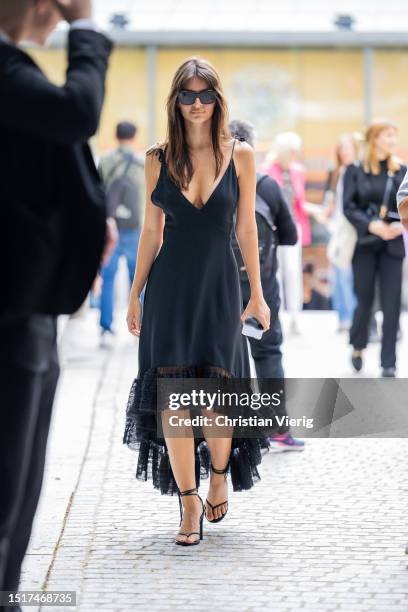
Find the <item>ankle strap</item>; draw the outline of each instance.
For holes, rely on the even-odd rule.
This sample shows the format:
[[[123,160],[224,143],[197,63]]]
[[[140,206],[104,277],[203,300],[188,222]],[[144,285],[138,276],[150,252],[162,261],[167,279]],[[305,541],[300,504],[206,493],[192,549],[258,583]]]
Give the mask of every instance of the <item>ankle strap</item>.
[[[214,473],[219,474],[226,474],[228,470],[229,466],[229,461],[224,469],[216,469],[211,463],[211,468]]]
[[[192,489],[180,492],[179,493],[180,497],[185,496],[194,495],[198,495],[197,487]]]

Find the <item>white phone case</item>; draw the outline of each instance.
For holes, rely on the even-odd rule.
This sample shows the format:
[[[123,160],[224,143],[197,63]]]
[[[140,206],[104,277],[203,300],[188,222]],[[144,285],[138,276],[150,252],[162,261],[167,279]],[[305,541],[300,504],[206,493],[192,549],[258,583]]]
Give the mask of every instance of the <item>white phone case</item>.
[[[244,322],[242,329],[242,334],[253,338],[259,340],[261,339],[264,332],[264,330],[255,328],[255,327]]]

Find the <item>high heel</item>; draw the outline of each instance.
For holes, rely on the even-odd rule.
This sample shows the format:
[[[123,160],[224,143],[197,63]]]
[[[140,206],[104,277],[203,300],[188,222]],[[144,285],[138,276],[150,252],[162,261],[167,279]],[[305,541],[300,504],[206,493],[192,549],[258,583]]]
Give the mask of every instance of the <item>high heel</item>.
[[[227,506],[227,510],[222,516],[212,520],[208,519],[207,514],[206,516],[207,520],[211,523],[215,523],[219,522],[224,519],[228,511],[228,500],[225,501],[221,503],[214,505],[211,504],[207,497],[206,502],[210,507],[213,511],[217,508],[226,504]],[[228,463],[224,469],[216,469],[211,463],[211,469],[214,473],[219,474],[224,474],[225,480],[227,479],[227,474],[229,466],[229,461]]]
[[[202,513],[199,520],[199,525],[200,529],[199,532],[191,532],[187,533],[179,532],[178,536],[179,535],[183,535],[188,537],[194,534],[199,535],[199,539],[195,540],[192,542],[183,541],[175,540],[175,544],[183,546],[187,546],[198,545],[203,538],[203,520],[205,511],[204,506],[202,499],[198,493],[197,488],[194,488],[189,490],[178,492],[179,505],[180,513],[180,526],[181,526],[183,515],[183,506],[181,501],[181,497],[186,496],[194,495],[198,496],[202,505]]]

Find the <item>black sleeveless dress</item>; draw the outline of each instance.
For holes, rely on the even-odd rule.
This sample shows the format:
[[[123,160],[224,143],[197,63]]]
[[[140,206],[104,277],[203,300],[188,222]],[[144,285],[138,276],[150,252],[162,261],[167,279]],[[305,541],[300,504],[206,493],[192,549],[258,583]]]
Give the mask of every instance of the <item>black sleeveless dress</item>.
[[[221,179],[202,208],[195,207],[183,194],[167,173],[164,150],[157,149],[162,168],[157,184],[151,195],[151,201],[165,212],[165,223],[162,247],[152,265],[146,285],[139,348],[139,373],[132,385],[126,412],[126,423],[123,441],[130,449],[139,450],[136,478],[142,480],[152,479],[154,486],[164,494],[174,494],[177,490],[164,439],[157,438],[157,377],[202,378],[250,378],[250,370],[248,352],[241,322],[242,302],[238,270],[231,243],[236,205],[239,197],[239,186],[232,154],[230,161]],[[262,439],[233,438],[230,459],[231,478],[234,491],[250,489],[260,478],[257,467],[261,461],[261,449],[268,445]],[[195,462],[197,487],[201,478],[209,477],[210,457],[206,441],[195,438]]]

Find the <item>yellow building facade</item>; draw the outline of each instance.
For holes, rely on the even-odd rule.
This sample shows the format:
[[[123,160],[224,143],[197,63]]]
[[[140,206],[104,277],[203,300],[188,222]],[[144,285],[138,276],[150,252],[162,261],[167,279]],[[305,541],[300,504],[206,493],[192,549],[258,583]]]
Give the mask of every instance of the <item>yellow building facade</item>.
[[[401,76],[408,72],[408,49],[372,49],[370,82],[368,93],[363,48],[290,48],[286,49],[248,48],[175,47],[154,49],[154,75],[148,47],[118,46],[112,55],[107,82],[107,94],[99,133],[94,141],[95,150],[100,154],[114,146],[114,126],[120,119],[133,120],[140,127],[139,146],[142,151],[153,142],[164,137],[166,129],[165,103],[175,69],[189,56],[198,55],[211,61],[219,71],[230,108],[230,117],[251,120],[257,128],[260,156],[268,150],[275,134],[283,130],[295,130],[302,136],[304,144],[304,159],[311,175],[316,177],[322,173],[333,156],[333,149],[340,134],[347,131],[362,131],[369,116],[392,118],[400,128],[400,155],[408,160],[408,106]],[[63,82],[65,66],[65,52],[60,48],[30,51],[51,79],[57,82]]]

